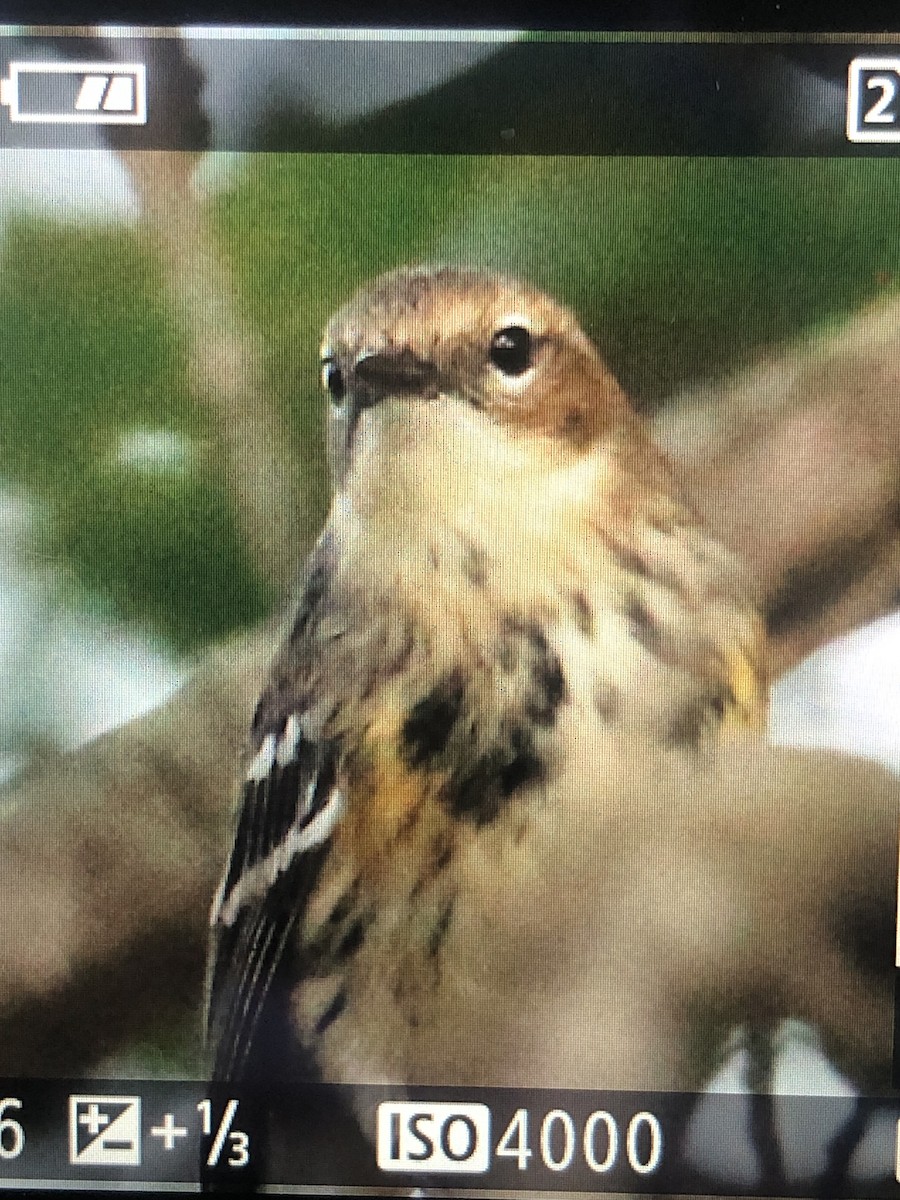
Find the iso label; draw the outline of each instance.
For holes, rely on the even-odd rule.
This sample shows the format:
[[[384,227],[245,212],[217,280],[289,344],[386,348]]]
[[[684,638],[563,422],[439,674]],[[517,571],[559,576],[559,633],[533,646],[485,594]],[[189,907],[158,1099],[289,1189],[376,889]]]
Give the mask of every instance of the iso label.
[[[848,140],[857,143],[883,143],[900,142],[900,58],[880,57],[860,57],[852,60],[849,66],[846,135]]]
[[[384,1102],[379,1105],[377,1116],[376,1158],[378,1167],[384,1171],[426,1171],[430,1173],[481,1173],[489,1170],[491,1123],[489,1109],[483,1104],[445,1103]]]

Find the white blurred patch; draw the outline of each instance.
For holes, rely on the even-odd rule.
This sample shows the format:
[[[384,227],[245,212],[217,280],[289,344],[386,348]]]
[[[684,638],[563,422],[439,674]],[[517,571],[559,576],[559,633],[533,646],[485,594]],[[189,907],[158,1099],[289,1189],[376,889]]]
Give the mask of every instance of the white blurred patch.
[[[95,149],[64,150],[60,149],[3,149],[0,153],[0,227],[11,214],[20,213],[48,217],[61,222],[135,224],[141,216],[140,204],[129,174],[116,153],[99,147]],[[246,155],[222,152],[201,156],[192,176],[192,183],[199,195],[208,196],[228,187],[245,164]]]
[[[839,749],[875,760],[900,773],[900,614],[890,614],[822,647],[781,680],[773,690],[769,734],[775,744]]]
[[[23,756],[12,753],[0,752],[0,787],[12,781],[24,766]]]
[[[773,1034],[777,1056],[772,1083],[773,1093],[783,1095],[815,1095],[841,1097],[855,1097],[858,1093],[856,1088],[829,1063],[822,1052],[820,1040],[815,1030],[800,1020],[790,1019],[780,1023]],[[709,1093],[738,1093],[746,1090],[749,1058],[744,1042],[744,1032],[740,1029],[734,1031],[729,1041],[725,1059],[705,1089]]]
[[[44,589],[39,585],[36,572],[25,567],[35,527],[43,515],[38,504],[21,491],[0,492],[0,752],[7,773],[20,762],[23,745],[29,741],[29,731],[35,722],[32,710],[32,678],[42,665],[32,657],[38,651],[33,638],[36,622],[41,619],[45,605]]]
[[[120,433],[110,456],[110,461],[116,466],[144,473],[154,474],[184,472],[190,465],[194,456],[194,447],[190,440],[170,430],[137,428]]]
[[[798,1095],[812,1095],[853,1098],[859,1094],[857,1088],[828,1061],[824,1054],[818,1033],[804,1022],[792,1018],[781,1023],[775,1035],[777,1053],[772,1088],[774,1093],[785,1096]]]
[[[0,221],[16,210],[35,213],[62,221],[134,222],[139,214],[138,202],[128,174],[118,157],[109,149],[72,150],[4,149],[0,155]]]
[[[129,626],[111,624],[87,615],[59,609],[54,613],[45,633],[47,683],[55,702],[52,716],[59,745],[66,748],[82,743],[162,704],[180,686],[183,677],[174,659],[165,654],[159,646]]]
[[[78,592],[63,587],[59,576],[37,553],[39,527],[44,515],[40,506],[21,492],[0,492],[0,782],[17,772],[34,751],[69,749],[160,705],[180,686],[185,674],[180,663],[158,642],[133,625],[113,621],[77,605]]]

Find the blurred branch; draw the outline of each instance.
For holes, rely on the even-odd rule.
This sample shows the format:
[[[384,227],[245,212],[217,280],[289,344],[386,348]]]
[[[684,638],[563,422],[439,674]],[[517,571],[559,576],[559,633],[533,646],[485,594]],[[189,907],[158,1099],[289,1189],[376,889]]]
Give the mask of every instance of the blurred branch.
[[[191,682],[168,705],[37,771],[8,792],[0,819],[0,1073],[76,1072],[161,1015],[195,1009],[200,999],[206,915],[224,849],[234,770],[265,660],[277,637],[272,630],[253,634],[207,654]],[[774,625],[777,669],[836,633],[884,611],[896,591],[900,374],[900,302],[894,299],[853,317],[843,329],[806,347],[772,357],[726,385],[683,398],[657,425],[697,503],[715,532],[745,554],[762,578]],[[258,415],[257,379],[232,354],[233,312],[193,289],[223,285],[192,203],[177,204],[187,188],[187,167],[170,156],[138,156],[131,162],[168,258],[174,286],[183,290],[207,385],[219,371],[231,391],[219,414],[225,431],[233,405],[238,429],[267,424]],[[871,874],[871,839],[854,859],[846,835],[866,809],[865,789],[847,785],[815,850],[824,870],[808,869],[808,879],[826,880],[829,860],[840,860],[859,895],[858,912],[892,903],[892,870]],[[247,513],[263,501],[249,480],[280,477],[265,455],[277,451],[270,428],[234,469],[248,482]],[[826,1041],[845,1046],[847,1022],[861,1024],[828,1000],[833,991],[814,970],[810,983]],[[895,853],[896,819],[890,805],[883,805],[875,843]],[[762,886],[794,910],[791,880],[761,873]],[[803,840],[803,814],[780,814],[784,836]],[[271,530],[280,526],[269,506],[281,501],[265,492],[265,516]],[[885,992],[879,991],[872,1020],[881,1028]],[[857,995],[867,995],[865,964],[859,967]],[[833,584],[822,600],[813,591],[817,579]],[[212,349],[200,350],[204,330],[212,337]]]
[[[187,343],[190,377],[194,393],[209,412],[221,450],[225,477],[235,504],[243,541],[261,578],[273,585],[278,596],[286,595],[302,555],[298,517],[305,509],[299,492],[300,466],[291,450],[291,437],[266,381],[258,347],[241,316],[229,272],[216,247],[191,181],[199,156],[182,152],[121,150],[120,154],[141,200],[144,220],[158,248],[166,283]]]
[[[732,380],[677,399],[658,419],[655,433],[674,459],[707,525],[748,560],[762,582],[772,640],[773,672],[779,675],[821,644],[896,607],[900,598],[900,298],[892,296],[854,315],[844,326],[798,348],[771,355]]]
[[[128,1039],[169,1016],[181,1018],[195,1009],[203,977],[207,911],[225,850],[233,772],[273,634],[262,632],[211,651],[191,682],[166,706],[28,774],[3,798],[0,820],[0,1072],[7,1074],[75,1074]]]

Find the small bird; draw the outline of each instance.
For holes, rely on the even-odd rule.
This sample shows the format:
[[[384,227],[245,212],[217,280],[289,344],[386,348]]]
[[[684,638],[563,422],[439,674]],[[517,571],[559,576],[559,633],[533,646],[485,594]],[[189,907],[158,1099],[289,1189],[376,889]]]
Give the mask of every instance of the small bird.
[[[753,583],[741,563],[703,529],[624,392],[570,311],[526,282],[463,267],[417,266],[393,271],[363,288],[327,325],[321,356],[333,498],[323,531],[306,565],[298,607],[255,712],[233,848],[214,905],[207,1027],[215,1079],[319,1077],[336,1082],[641,1086],[640,1071],[596,1079],[586,1056],[561,1062],[551,1045],[525,1054],[529,1004],[559,1003],[558,926],[571,904],[580,953],[602,970],[604,932],[621,920],[571,872],[576,861],[614,878],[618,866],[596,834],[647,781],[654,755],[700,761],[734,729],[763,729],[767,703],[766,636]],[[564,1003],[590,1008],[599,1039],[614,1039],[619,975],[604,989],[569,994]],[[672,793],[663,792],[651,811],[665,812]]]

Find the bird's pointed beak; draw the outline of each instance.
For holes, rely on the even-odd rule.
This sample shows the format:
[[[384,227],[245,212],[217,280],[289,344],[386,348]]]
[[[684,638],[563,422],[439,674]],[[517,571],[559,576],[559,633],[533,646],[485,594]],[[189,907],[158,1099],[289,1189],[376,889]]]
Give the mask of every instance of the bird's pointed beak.
[[[434,393],[437,376],[435,363],[420,358],[407,347],[400,351],[388,351],[370,352],[360,355],[353,367],[351,387],[358,409],[368,408],[391,396],[410,395],[428,396]]]

